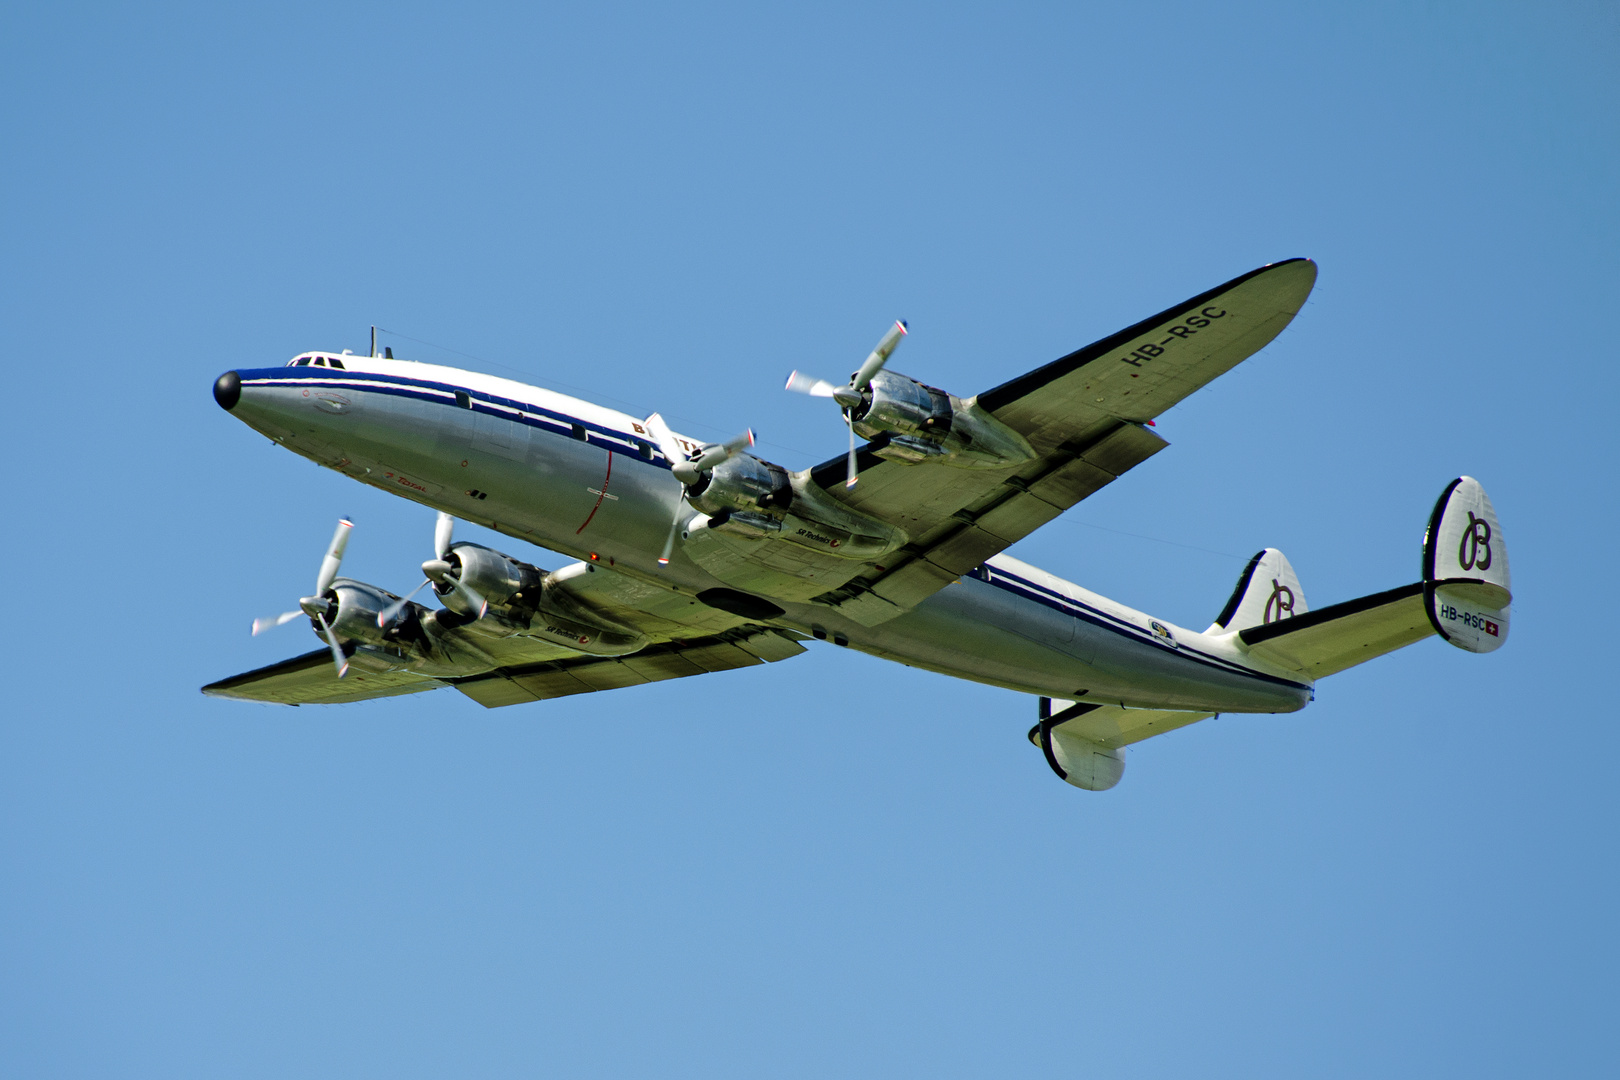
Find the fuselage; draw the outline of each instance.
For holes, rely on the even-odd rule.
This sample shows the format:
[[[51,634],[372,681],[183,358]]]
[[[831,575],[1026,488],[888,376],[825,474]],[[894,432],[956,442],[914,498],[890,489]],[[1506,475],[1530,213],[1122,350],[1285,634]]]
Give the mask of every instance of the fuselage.
[[[677,548],[667,566],[657,560],[681,502],[682,489],[643,420],[554,392],[481,373],[406,361],[317,352],[283,366],[230,372],[216,383],[216,397],[233,415],[288,449],[360,481],[630,579],[620,596],[662,597],[661,617],[668,617],[671,591],[697,605],[700,596],[738,595]],[[897,617],[875,626],[861,625],[826,605],[761,598],[752,617],[911,666],[1031,694],[1139,707],[1234,712],[1284,712],[1304,707],[1312,688],[1297,675],[1248,658],[1231,634],[1200,633],[1157,620],[1004,555],[996,556]],[[747,597],[726,606],[749,615]],[[686,450],[696,450],[702,441],[677,438]]]

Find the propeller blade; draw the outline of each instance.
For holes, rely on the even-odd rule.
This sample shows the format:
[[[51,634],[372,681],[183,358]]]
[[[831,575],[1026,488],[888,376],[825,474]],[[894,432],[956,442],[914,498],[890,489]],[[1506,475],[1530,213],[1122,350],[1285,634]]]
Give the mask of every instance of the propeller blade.
[[[476,618],[481,619],[487,614],[488,606],[488,601],[479,594],[476,590],[462,582],[459,578],[449,577],[445,580],[450,582],[454,590],[461,598],[467,607],[476,609],[477,613]]]
[[[671,465],[687,460],[687,456],[664,422],[660,414],[655,412],[646,419],[645,425],[653,437],[660,450]]]
[[[337,674],[337,678],[341,680],[346,674],[349,664],[348,659],[344,655],[335,634],[323,615],[316,615],[319,621],[332,652]]]
[[[681,521],[685,501],[684,494],[677,501],[675,511],[668,534],[658,561],[660,566],[667,566],[670,560],[676,535]]]
[[[853,488],[857,482],[856,438],[853,428],[853,419],[846,415],[846,419],[849,429],[849,444],[846,488]]]
[[[256,636],[268,630],[285,624],[304,615],[301,610],[284,613],[276,617],[255,619],[252,625],[252,635]]]
[[[319,596],[324,594],[330,587],[337,574],[353,527],[353,522],[345,518],[340,520],[328,550],[322,562],[318,575],[314,595]]]
[[[379,628],[385,628],[396,619],[414,597],[424,587],[430,584],[430,580],[425,580],[403,598],[392,604],[379,613],[377,621]]]
[[[851,380],[850,388],[857,391],[865,389],[872,377],[882,369],[897,346],[907,332],[906,323],[902,320],[896,322],[888,331]]]
[[[810,376],[796,370],[789,375],[785,389],[789,391],[808,395],[814,397],[832,397],[837,389],[835,385],[827,381]]]
[[[745,448],[754,444],[754,436],[752,430],[748,430],[723,444],[705,447],[690,463],[699,474],[716,467],[735,456]]]
[[[443,559],[448,551],[452,541],[455,518],[447,512],[440,511],[437,517],[435,528],[434,552],[437,558]]]
[[[442,559],[425,561],[422,565],[422,569],[429,581],[446,586],[456,595],[463,605],[477,610],[476,618],[482,619],[488,610],[488,601],[472,588],[451,573],[451,565]]]

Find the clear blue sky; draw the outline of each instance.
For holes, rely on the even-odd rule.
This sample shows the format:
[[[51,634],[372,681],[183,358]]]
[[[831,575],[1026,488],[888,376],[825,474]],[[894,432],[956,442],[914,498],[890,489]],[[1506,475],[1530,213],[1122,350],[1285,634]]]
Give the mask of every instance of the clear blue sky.
[[[0,723],[0,1074],[15,1077],[1599,1075],[1614,1068],[1619,728],[1613,689],[1620,22],[1613,4],[1276,6],[999,5],[450,6],[16,4],[3,16],[0,322],[13,383],[0,442],[9,471],[8,687]],[[1320,261],[1320,285],[1290,332],[1159,422],[1172,447],[1016,548],[1016,555],[1176,623],[1205,626],[1254,549],[1281,546],[1317,606],[1414,580],[1427,510],[1453,475],[1478,476],[1501,512],[1519,598],[1508,648],[1482,659],[1431,641],[1326,682],[1303,714],[1210,721],[1138,747],[1120,787],[1098,796],[1063,786],[1024,739],[1034,702],[826,647],[773,667],[489,712],[450,691],[344,709],[275,709],[202,699],[198,685],[317,645],[299,624],[253,640],[247,623],[302,595],[339,514],[358,521],[346,571],[400,590],[430,546],[431,514],[279,451],[213,405],[214,376],[314,348],[363,350],[373,322],[398,353],[510,373],[717,435],[751,424],[781,463],[799,468],[842,450],[831,411],[779,390],[787,370],[850,371],[895,316],[914,329],[894,366],[966,396],[1262,263],[1301,254]],[[497,540],[544,566],[558,557]]]

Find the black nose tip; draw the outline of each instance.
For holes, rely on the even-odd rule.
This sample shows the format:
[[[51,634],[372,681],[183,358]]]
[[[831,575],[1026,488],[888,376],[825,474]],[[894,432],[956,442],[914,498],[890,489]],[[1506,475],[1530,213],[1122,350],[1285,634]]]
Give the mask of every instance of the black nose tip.
[[[234,408],[240,399],[241,391],[241,380],[236,371],[228,371],[217,379],[213,388],[213,393],[216,400],[221,407],[228,411]]]

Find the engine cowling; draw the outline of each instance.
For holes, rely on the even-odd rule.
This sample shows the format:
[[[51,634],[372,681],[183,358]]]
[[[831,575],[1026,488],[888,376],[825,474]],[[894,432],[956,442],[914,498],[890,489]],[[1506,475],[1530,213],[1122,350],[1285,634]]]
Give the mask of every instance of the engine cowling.
[[[325,595],[329,604],[325,617],[340,638],[370,642],[382,642],[383,632],[378,625],[378,616],[392,601],[386,594],[372,586],[347,579],[338,579]],[[319,633],[319,623],[312,618],[312,625]]]
[[[762,512],[785,508],[792,502],[792,490],[786,469],[748,454],[738,454],[703,475],[686,489],[688,501],[696,508],[709,515]]]
[[[1034,451],[1023,437],[973,402],[965,401],[903,375],[885,370],[877,373],[850,414],[855,432],[874,442],[874,452],[882,457],[912,463],[935,461],[961,468],[1001,468],[1020,465],[1035,459]]]
[[[897,373],[882,370],[873,376],[860,404],[854,407],[851,417],[858,433],[870,439],[881,433],[940,438],[951,429],[953,414],[949,394]]]
[[[535,607],[539,601],[543,572],[535,567],[478,544],[461,541],[450,548],[444,558],[457,578],[496,607]],[[441,597],[449,597],[454,590],[449,584],[435,584],[434,590]]]

